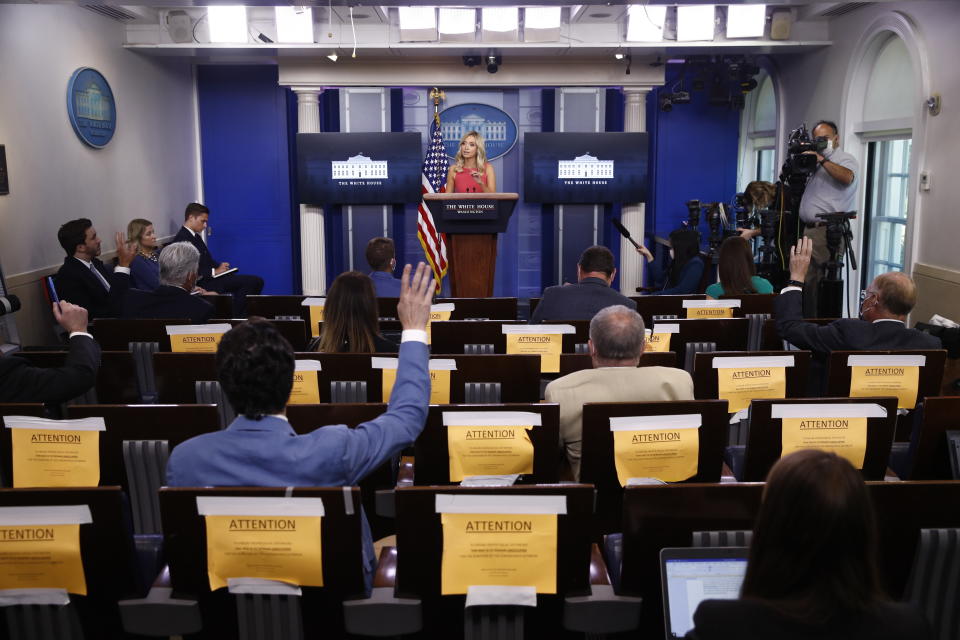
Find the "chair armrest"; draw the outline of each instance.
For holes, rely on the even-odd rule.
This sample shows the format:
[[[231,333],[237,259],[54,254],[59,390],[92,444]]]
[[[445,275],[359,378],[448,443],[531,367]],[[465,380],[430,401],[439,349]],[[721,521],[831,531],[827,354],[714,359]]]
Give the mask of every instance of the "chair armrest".
[[[589,634],[608,634],[629,631],[638,628],[642,601],[642,598],[620,596],[616,595],[610,582],[606,566],[598,547],[595,543],[591,548],[590,573],[591,594],[587,596],[569,596],[564,599],[563,616],[564,629]]]
[[[171,596],[173,591],[169,574],[169,567],[165,566],[158,575],[145,598],[119,601],[119,608],[123,629],[129,633],[154,636],[179,636],[196,633],[202,630],[202,620],[197,599],[176,599]]]
[[[397,554],[397,547],[384,547],[381,551],[370,597],[361,599],[343,601],[343,605],[345,629],[348,633],[369,636],[396,636],[417,633],[422,629],[422,608],[420,599],[396,598],[394,594]]]

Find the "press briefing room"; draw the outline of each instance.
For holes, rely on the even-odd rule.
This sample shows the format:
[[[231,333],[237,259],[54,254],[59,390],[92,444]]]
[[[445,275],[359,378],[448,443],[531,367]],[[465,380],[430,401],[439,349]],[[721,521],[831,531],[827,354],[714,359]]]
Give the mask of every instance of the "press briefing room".
[[[305,3],[0,1],[0,516],[0,629],[11,640],[176,638],[270,640],[383,637],[518,640],[596,638],[960,640],[960,271],[956,132],[960,130],[960,4],[954,0],[706,2],[700,0],[558,3],[327,0]]]

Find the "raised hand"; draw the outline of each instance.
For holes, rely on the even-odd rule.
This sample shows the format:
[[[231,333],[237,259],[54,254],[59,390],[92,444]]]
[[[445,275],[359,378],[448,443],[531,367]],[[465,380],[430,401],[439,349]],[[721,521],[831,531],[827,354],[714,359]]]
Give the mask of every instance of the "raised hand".
[[[135,243],[125,241],[123,232],[116,232],[115,239],[117,249],[118,265],[122,267],[129,267],[136,255],[137,251]]]
[[[805,237],[801,237],[798,246],[791,247],[790,262],[790,279],[803,282],[810,265],[813,248],[813,242],[811,238]]]
[[[405,265],[401,278],[401,290],[397,307],[397,315],[403,330],[425,330],[430,316],[430,309],[435,288],[435,284],[432,270],[422,262],[417,265],[415,273],[411,276],[412,268],[410,264]]]

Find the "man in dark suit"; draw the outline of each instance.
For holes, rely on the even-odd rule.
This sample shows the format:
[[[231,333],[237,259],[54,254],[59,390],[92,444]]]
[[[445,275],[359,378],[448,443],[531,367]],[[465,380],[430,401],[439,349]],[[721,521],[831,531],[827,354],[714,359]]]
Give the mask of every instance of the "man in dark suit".
[[[207,227],[209,216],[209,208],[199,203],[191,203],[186,207],[184,224],[175,237],[173,242],[189,242],[200,252],[198,285],[204,289],[220,293],[230,292],[233,296],[235,317],[246,317],[246,296],[260,294],[264,284],[263,279],[254,275],[242,275],[236,272],[222,275],[231,268],[228,262],[219,263],[214,259],[201,235]]]
[[[56,368],[31,367],[28,360],[12,355],[0,357],[0,402],[33,402],[56,403],[65,402],[85,393],[94,386],[100,363],[101,349],[90,334],[86,333],[88,314],[85,308],[67,302],[53,303],[53,313],[57,321],[69,334],[69,351],[64,366]]]
[[[877,276],[861,296],[860,319],[841,319],[825,326],[804,322],[802,315],[802,289],[813,251],[813,240],[801,237],[800,246],[791,248],[790,281],[773,303],[778,332],[781,338],[803,349],[808,349],[822,356],[832,351],[867,350],[942,349],[940,338],[907,327],[905,322],[917,299],[916,285],[910,277],[900,272],[889,272]]]
[[[116,233],[118,266],[111,269],[97,258],[101,253],[101,241],[89,219],[82,218],[67,222],[58,230],[58,239],[67,255],[55,278],[56,287],[59,298],[85,308],[91,320],[100,317],[118,317],[125,294],[130,285],[130,265],[137,252],[132,244],[124,242],[122,233]]]
[[[578,283],[549,287],[544,291],[542,299],[531,316],[530,323],[535,324],[551,321],[574,320],[589,320],[600,310],[609,306],[621,305],[636,311],[636,302],[613,290],[610,286],[616,275],[613,253],[607,248],[602,246],[593,246],[586,249],[581,255],[577,268]]]
[[[159,257],[159,288],[148,292],[135,289],[128,291],[124,305],[123,318],[187,318],[196,324],[206,323],[214,313],[214,307],[198,295],[192,295],[198,276],[199,251],[191,244],[182,242],[171,244],[162,250]]]

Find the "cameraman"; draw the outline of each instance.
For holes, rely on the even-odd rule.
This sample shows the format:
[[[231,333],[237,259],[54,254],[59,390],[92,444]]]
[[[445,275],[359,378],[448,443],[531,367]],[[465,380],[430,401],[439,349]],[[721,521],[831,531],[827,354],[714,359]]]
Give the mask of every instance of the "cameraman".
[[[803,153],[817,155],[818,166],[807,182],[799,208],[800,223],[805,227],[804,235],[813,241],[811,268],[807,273],[803,290],[803,316],[809,318],[818,317],[817,302],[820,282],[823,277],[826,264],[830,258],[826,236],[826,223],[816,215],[826,213],[853,211],[856,207],[856,175],[859,169],[856,159],[851,155],[839,149],[839,136],[836,124],[829,121],[819,121],[812,131],[813,140],[825,138],[828,144],[821,154],[815,151],[807,151]]]

